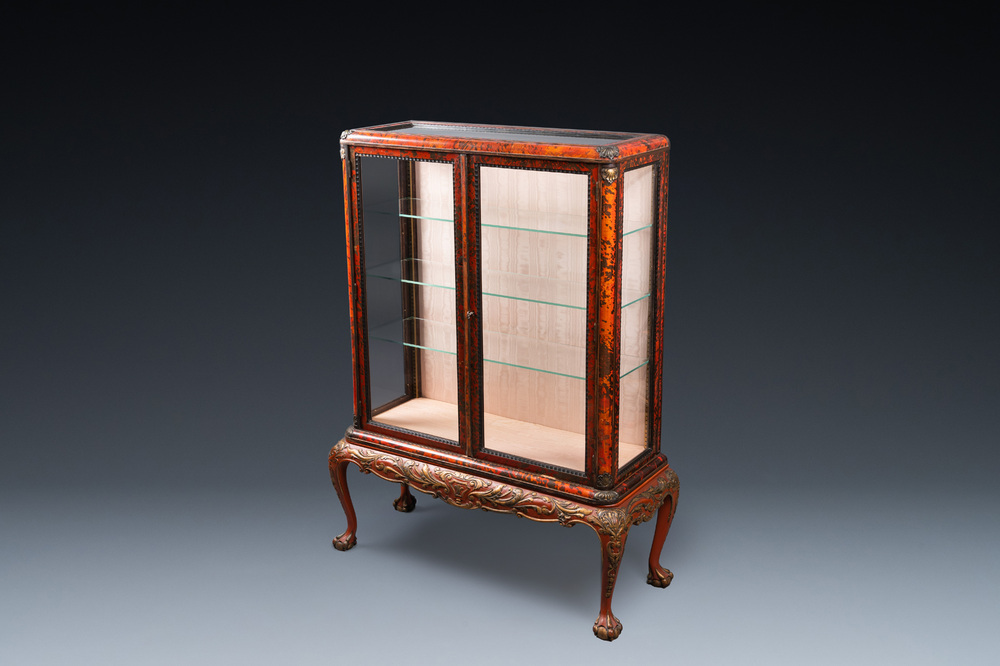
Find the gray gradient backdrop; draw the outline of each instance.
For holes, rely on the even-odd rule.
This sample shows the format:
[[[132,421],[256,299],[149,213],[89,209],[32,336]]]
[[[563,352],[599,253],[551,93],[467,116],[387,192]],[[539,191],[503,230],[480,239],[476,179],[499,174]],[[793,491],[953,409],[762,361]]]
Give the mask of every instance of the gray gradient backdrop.
[[[513,9],[467,22],[442,15],[385,22],[383,11],[332,7],[325,15],[179,8],[164,11],[46,6],[0,19],[4,98],[0,178],[0,664],[287,664],[441,662],[469,652],[476,663],[865,664],[994,664],[1000,651],[1000,492],[994,479],[1000,456],[1000,361],[996,14],[938,10],[853,15],[825,9],[742,12],[666,8],[624,20],[587,10],[566,21]],[[346,524],[325,470],[327,452],[351,420],[343,224],[337,140],[343,129],[410,118],[656,132],[672,137],[663,445],[682,481],[679,508],[662,560],[677,576],[665,592],[644,585],[651,524],[632,530],[615,596],[623,636],[607,645],[590,634],[598,603],[599,546],[593,533],[453,508],[422,495],[410,516],[392,511],[393,485],[349,471],[360,524],[358,548],[339,554],[329,542]]]

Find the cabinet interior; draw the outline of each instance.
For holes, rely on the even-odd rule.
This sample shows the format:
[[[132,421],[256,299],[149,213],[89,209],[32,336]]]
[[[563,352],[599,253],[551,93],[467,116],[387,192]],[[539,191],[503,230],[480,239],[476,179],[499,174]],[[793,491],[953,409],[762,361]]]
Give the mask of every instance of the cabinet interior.
[[[478,167],[480,257],[484,420],[484,449],[581,472],[585,470],[585,442],[588,262],[588,174],[483,166]],[[361,161],[369,363],[372,421],[458,442],[454,169],[450,163],[363,156]],[[620,423],[619,466],[624,466],[647,448],[651,273],[655,191],[652,165],[623,173],[624,216],[622,233]]]

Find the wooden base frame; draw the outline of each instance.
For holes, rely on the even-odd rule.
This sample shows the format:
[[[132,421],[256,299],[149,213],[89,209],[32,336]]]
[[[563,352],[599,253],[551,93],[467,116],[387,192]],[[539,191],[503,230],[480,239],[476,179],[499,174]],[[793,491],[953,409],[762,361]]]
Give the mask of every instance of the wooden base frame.
[[[676,508],[678,489],[678,477],[668,466],[651,476],[618,502],[608,505],[596,506],[551,495],[373,449],[342,439],[332,448],[329,459],[331,478],[347,518],[347,530],[332,541],[337,550],[346,551],[356,545],[357,522],[346,479],[346,467],[352,462],[364,473],[372,473],[388,481],[401,484],[401,494],[393,503],[396,510],[408,512],[413,510],[416,501],[409,488],[429,494],[457,507],[515,514],[535,521],[556,522],[568,527],[581,523],[593,528],[600,541],[602,558],[600,611],[593,628],[594,635],[610,642],[620,635],[623,625],[611,612],[611,601],[630,525],[648,521],[656,514],[657,519],[650,556],[647,583],[655,587],[666,588],[674,575],[659,564],[659,557]]]

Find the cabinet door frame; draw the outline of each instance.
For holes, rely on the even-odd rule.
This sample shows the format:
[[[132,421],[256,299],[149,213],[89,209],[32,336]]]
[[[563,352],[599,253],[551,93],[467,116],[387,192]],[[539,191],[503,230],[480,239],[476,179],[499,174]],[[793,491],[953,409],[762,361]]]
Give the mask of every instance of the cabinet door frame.
[[[485,448],[484,417],[484,356],[482,352],[482,247],[480,235],[482,222],[480,175],[482,166],[586,175],[587,179],[587,276],[595,275],[598,259],[595,241],[599,207],[598,196],[599,164],[569,160],[515,158],[499,155],[477,154],[470,156],[467,187],[469,208],[467,219],[467,236],[471,241],[471,250],[468,256],[469,277],[465,292],[467,299],[467,312],[474,325],[468,327],[469,347],[476,351],[469,357],[476,365],[469,368],[471,384],[470,401],[474,401],[470,426],[471,456],[496,465],[508,466],[514,463],[517,467],[533,474],[552,476],[564,480],[593,486],[594,477],[592,452],[593,444],[588,425],[584,432],[585,448],[584,469],[575,470]],[[594,380],[598,360],[594,352],[598,341],[596,328],[591,321],[597,309],[597,290],[591,280],[587,288],[587,325],[585,398],[586,424],[595,420]]]
[[[666,217],[669,162],[668,149],[636,155],[621,162],[619,178],[623,184],[626,173],[649,166],[653,167],[653,190],[652,233],[650,290],[651,306],[649,315],[648,368],[646,426],[647,430],[646,451],[640,454],[619,469],[600,470],[611,474],[616,486],[619,478],[627,477],[661,451],[660,431],[661,427],[664,299],[667,221]],[[618,234],[619,254],[621,254],[624,237],[622,226],[624,201],[619,212]],[[619,288],[624,281],[620,265],[617,277]],[[620,340],[621,326],[619,305],[618,335]]]
[[[464,289],[465,263],[464,259],[466,202],[465,195],[465,154],[366,146],[350,148],[344,158],[345,194],[349,197],[347,206],[348,274],[353,356],[355,427],[376,434],[454,453],[467,453],[467,448],[463,444],[461,421],[466,410],[463,404],[465,372],[461,369],[468,365],[468,350],[463,346],[464,332],[467,322],[460,309],[465,300]],[[367,301],[365,266],[364,212],[361,192],[364,175],[357,159],[362,157],[393,158],[399,161],[449,163],[452,168],[455,239],[455,277],[457,364],[457,406],[459,417],[459,439],[455,442],[427,433],[396,427],[373,420],[369,353]],[[403,382],[412,387],[413,377],[406,377]],[[412,358],[406,364],[412,365]]]

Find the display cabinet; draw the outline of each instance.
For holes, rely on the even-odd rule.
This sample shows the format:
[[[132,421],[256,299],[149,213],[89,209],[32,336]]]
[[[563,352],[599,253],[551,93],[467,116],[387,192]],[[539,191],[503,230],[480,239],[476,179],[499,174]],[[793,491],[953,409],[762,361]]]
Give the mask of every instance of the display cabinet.
[[[460,507],[512,513],[534,520],[589,525],[598,535],[601,554],[600,610],[593,632],[605,641],[617,638],[622,626],[611,612],[611,601],[629,527],[656,516],[647,583],[666,588],[673,575],[659,564],[659,555],[676,507],[678,480],[660,449],[661,379],[669,141],[660,135],[411,121],[345,131],[341,137],[352,340],[354,422],[329,455],[330,475],[347,517],[347,530],[332,542],[339,551],[355,546],[357,523],[345,475],[349,463],[401,486],[395,509],[414,510],[413,488]]]

